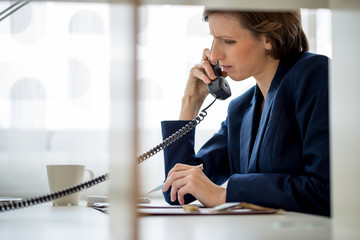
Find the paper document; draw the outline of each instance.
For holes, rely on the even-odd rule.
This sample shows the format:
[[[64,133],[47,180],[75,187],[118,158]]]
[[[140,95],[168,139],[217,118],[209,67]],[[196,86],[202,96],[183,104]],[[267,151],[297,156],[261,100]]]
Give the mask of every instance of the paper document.
[[[161,201],[160,204],[142,203],[137,203],[137,210],[140,216],[160,216],[183,215],[188,215],[186,216],[195,215],[239,215],[262,214],[275,214],[284,213],[285,211],[280,209],[276,209],[268,208],[257,205],[251,204],[244,202],[239,202],[225,203],[220,205],[213,208],[208,208],[204,207],[201,203],[197,202],[192,204],[184,205],[168,205],[165,201]],[[108,201],[101,201],[97,202],[89,202],[88,206],[100,211],[106,213],[110,210],[110,206]]]
[[[154,216],[159,215],[157,216],[172,215],[237,215],[260,214],[271,214],[284,213],[285,211],[277,209],[267,208],[252,204],[241,202],[237,202],[233,203],[226,203],[213,208],[207,208],[195,205],[191,205],[160,207],[139,207],[138,210],[139,214],[145,216]]]

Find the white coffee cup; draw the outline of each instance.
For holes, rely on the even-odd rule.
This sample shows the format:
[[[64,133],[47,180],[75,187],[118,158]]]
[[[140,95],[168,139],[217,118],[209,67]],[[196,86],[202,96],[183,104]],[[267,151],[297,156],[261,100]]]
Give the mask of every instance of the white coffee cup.
[[[88,172],[91,179],[95,177],[91,170],[85,169],[85,165],[47,165],[47,172],[49,184],[50,189],[51,193],[65,189],[81,183],[84,181],[84,172]],[[53,200],[53,206],[74,205],[78,205],[80,198],[80,193],[79,192],[57,199]]]

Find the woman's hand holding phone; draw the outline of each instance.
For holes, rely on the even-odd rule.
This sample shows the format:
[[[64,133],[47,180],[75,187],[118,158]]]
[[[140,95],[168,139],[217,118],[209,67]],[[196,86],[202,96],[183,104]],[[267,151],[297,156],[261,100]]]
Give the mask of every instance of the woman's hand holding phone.
[[[190,73],[182,101],[182,105],[180,115],[180,120],[190,120],[194,119],[197,115],[205,99],[209,92],[207,88],[207,84],[210,84],[216,77],[211,66],[209,62],[211,53],[210,49],[207,48],[203,50],[202,61],[194,66],[190,71]]]

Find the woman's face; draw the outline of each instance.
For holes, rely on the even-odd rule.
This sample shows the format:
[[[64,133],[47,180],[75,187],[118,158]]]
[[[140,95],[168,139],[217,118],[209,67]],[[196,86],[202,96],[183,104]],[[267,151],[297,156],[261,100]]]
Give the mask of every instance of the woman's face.
[[[223,14],[211,14],[208,19],[211,34],[213,35],[214,39],[212,50],[210,58],[213,60],[218,60],[224,71],[228,73],[229,77],[236,81],[240,81],[253,76],[257,80],[266,77],[266,64],[270,58],[265,54],[265,50],[271,48],[270,42],[266,41],[265,36],[260,37],[260,39],[253,36],[250,31],[240,26],[239,21],[235,16]]]

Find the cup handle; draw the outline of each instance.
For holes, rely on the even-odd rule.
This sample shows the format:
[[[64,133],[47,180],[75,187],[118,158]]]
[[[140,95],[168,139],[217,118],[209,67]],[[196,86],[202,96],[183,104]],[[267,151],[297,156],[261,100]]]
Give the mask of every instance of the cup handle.
[[[90,181],[92,179],[94,179],[94,175],[93,171],[89,170],[90,169],[85,169],[85,172],[89,172],[88,173],[90,177]]]

